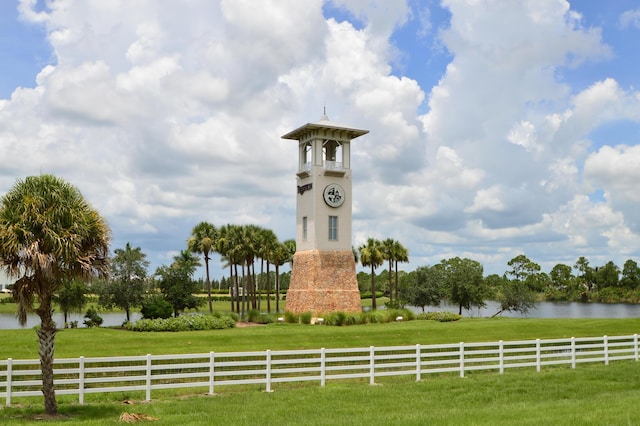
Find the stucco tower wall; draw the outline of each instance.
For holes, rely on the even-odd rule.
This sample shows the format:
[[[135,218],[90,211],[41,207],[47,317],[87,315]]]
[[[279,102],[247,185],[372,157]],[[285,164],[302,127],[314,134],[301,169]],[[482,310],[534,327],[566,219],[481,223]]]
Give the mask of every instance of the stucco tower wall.
[[[339,311],[346,312],[361,312],[361,301],[355,271],[355,261],[352,251],[328,251],[308,250],[295,253],[293,261],[292,276],[286,299],[286,310],[296,313],[311,312],[315,315],[323,313]]]

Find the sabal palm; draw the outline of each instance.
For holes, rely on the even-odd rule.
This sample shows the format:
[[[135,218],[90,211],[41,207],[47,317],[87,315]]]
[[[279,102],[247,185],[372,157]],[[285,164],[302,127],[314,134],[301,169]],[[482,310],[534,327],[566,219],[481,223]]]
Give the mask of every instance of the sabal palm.
[[[394,245],[396,241],[390,238],[386,238],[381,244],[384,259],[388,261],[388,284],[389,294],[390,300],[393,300],[392,271],[393,261],[395,260]]]
[[[382,244],[379,240],[372,238],[368,238],[367,243],[359,247],[360,260],[362,265],[371,267],[371,282],[372,304],[372,309],[377,309],[375,283],[375,268],[379,266],[383,263],[384,259]]]
[[[52,175],[41,175],[17,181],[15,185],[0,201],[0,264],[9,276],[17,279],[13,288],[13,295],[17,304],[17,316],[21,325],[26,324],[28,312],[36,312],[42,324],[37,332],[39,340],[43,391],[46,414],[57,414],[53,371],[54,349],[56,325],[52,317],[52,298],[65,282],[76,277],[88,279],[97,275],[108,275],[108,261],[110,230],[105,220],[86,201],[76,188],[63,180]]]
[[[272,230],[262,228],[259,234],[259,249],[258,254],[266,263],[266,280],[267,312],[271,312],[271,305],[270,298],[271,292],[270,269],[270,264],[275,264],[278,260],[276,259],[278,255],[277,250],[280,244],[276,235]]]
[[[394,240],[393,248],[392,252],[393,252],[395,267],[395,294],[396,300],[398,297],[398,262],[409,262],[409,253],[407,248],[403,246],[400,242]]]
[[[271,254],[273,262],[275,266],[275,279],[276,307],[275,306],[276,312],[280,311],[279,303],[280,299],[280,276],[279,267],[285,263],[290,262],[295,252],[295,240],[286,240],[285,242],[276,244]]]
[[[187,245],[188,249],[192,252],[202,254],[205,262],[206,282],[209,311],[213,312],[211,293],[211,288],[209,268],[210,253],[215,250],[217,243],[218,231],[214,225],[203,221],[194,227],[192,231],[191,236],[188,240]]]

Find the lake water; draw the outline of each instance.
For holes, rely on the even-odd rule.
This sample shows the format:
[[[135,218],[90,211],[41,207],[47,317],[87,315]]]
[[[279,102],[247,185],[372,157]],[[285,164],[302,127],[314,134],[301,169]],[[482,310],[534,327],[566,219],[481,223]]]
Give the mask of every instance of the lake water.
[[[618,303],[614,304],[592,303],[566,302],[538,302],[535,309],[528,310],[527,314],[522,314],[518,312],[504,312],[500,315],[504,317],[521,318],[633,318],[640,317],[640,304],[626,304]],[[468,317],[490,317],[499,311],[499,303],[492,301],[487,301],[487,307],[481,309],[475,308],[469,311],[463,310],[463,316]],[[425,307],[425,311],[447,311],[458,313],[458,306],[442,303],[440,307]],[[414,308],[415,312],[421,312],[421,308]]]
[[[538,302],[535,309],[531,309],[526,315],[516,312],[504,312],[500,316],[516,318],[633,318],[640,317],[640,304],[612,304],[568,302],[564,303],[558,302]],[[489,317],[493,315],[499,310],[499,306],[496,302],[488,301],[486,308],[476,309],[469,311],[463,310],[463,317]],[[104,321],[102,326],[120,326],[125,321],[126,317],[124,313],[105,313],[101,315]],[[0,314],[0,329],[21,329],[14,314]],[[438,307],[426,307],[424,311],[443,311],[458,312],[458,306],[443,303]],[[78,327],[84,327],[84,314],[73,314],[69,316],[69,321],[78,321]],[[32,328],[40,323],[38,316],[33,315],[28,318],[27,325],[23,328]],[[54,314],[54,319],[60,327],[64,325],[63,314]],[[133,322],[142,316],[135,311],[131,318]],[[421,312],[421,308],[411,308],[417,313]]]
[[[31,328],[40,324],[40,318],[36,315],[30,315],[28,318],[27,323],[24,327],[20,327],[15,314],[0,314],[0,329],[10,329]],[[122,313],[103,313],[99,315],[103,318],[103,322],[102,326],[120,326],[126,321],[126,314]],[[83,323],[84,319],[84,314],[71,314],[67,317],[69,322],[74,321],[78,321],[78,327],[86,327]],[[53,317],[59,328],[64,326],[64,316],[60,313],[54,313]],[[140,313],[135,312],[131,314],[131,320],[134,321],[141,317]]]

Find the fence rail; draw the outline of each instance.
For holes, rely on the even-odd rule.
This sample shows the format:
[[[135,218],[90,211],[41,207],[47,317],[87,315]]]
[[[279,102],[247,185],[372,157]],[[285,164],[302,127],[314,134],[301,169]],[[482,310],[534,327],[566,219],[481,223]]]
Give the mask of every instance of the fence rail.
[[[139,391],[145,392],[145,400],[151,400],[152,390],[199,387],[208,389],[211,395],[218,386],[239,385],[264,385],[267,392],[271,392],[275,383],[314,381],[323,386],[330,380],[366,379],[373,385],[377,377],[411,375],[418,381],[426,374],[441,373],[456,373],[464,378],[465,372],[481,370],[495,370],[502,374],[506,368],[535,367],[537,372],[544,366],[569,364],[574,369],[578,363],[605,363],[618,360],[639,360],[638,335],[633,335],[468,343],[426,345],[300,350],[237,352],[119,357],[68,358],[54,360],[54,381],[57,395],[78,395],[79,404],[84,403],[85,394]],[[6,406],[10,406],[13,398],[41,395],[41,376],[39,360],[14,360],[10,358],[0,361],[0,398],[5,398]]]

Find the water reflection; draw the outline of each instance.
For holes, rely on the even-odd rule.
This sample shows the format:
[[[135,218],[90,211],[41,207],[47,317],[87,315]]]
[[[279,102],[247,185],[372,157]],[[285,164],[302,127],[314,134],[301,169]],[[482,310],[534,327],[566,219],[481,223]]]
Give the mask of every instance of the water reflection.
[[[536,309],[532,309],[526,314],[515,312],[504,312],[500,316],[515,318],[635,318],[640,317],[640,304],[611,304],[567,302],[537,302]],[[488,300],[487,307],[480,309],[475,308],[469,311],[463,310],[463,317],[490,317],[499,311],[499,304]],[[100,314],[104,321],[102,326],[121,326],[126,318],[125,313],[104,313]],[[21,329],[14,314],[0,314],[0,329]],[[426,307],[425,311],[447,311],[458,313],[458,307],[444,302],[438,307]],[[78,327],[84,327],[84,314],[71,314],[68,321],[78,321]],[[28,318],[27,325],[23,328],[31,328],[39,324],[40,320],[37,316],[33,315]],[[60,328],[64,325],[63,314],[54,314],[54,319]],[[140,313],[132,313],[132,320],[135,321],[141,317]],[[421,308],[411,308],[417,313],[422,312]]]
[[[525,314],[517,312],[503,312],[500,316],[515,318],[630,318],[640,317],[640,304],[624,304],[620,303],[614,304],[569,302],[538,302],[535,309],[531,309]],[[475,308],[469,311],[463,310],[463,316],[470,317],[490,317],[499,311],[499,303],[492,301],[487,301],[487,307],[479,309]],[[447,311],[458,313],[458,306],[443,302],[440,307],[426,307],[424,311]],[[417,312],[421,312],[421,308],[413,308]]]

